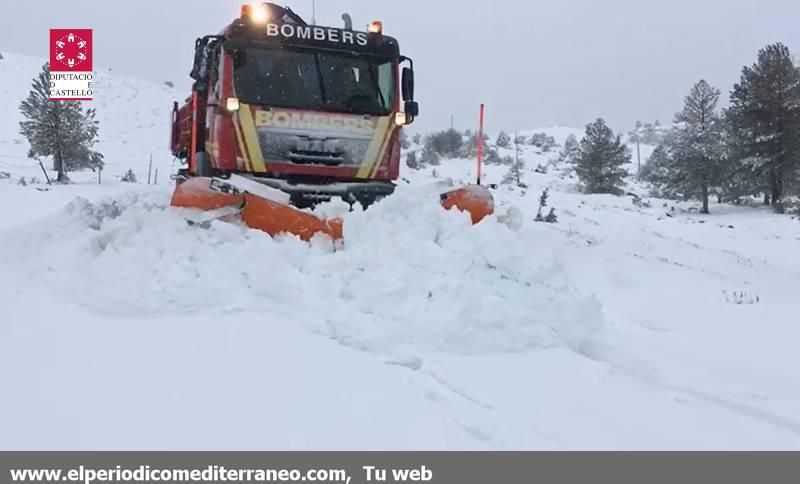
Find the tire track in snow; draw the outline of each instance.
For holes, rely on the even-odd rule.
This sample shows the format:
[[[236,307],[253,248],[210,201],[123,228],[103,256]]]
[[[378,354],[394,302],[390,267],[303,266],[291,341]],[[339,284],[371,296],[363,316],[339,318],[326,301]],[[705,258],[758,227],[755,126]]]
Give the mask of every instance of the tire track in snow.
[[[787,417],[760,408],[730,400],[720,396],[672,383],[657,375],[655,369],[649,368],[644,371],[636,371],[637,365],[632,365],[622,360],[609,355],[607,351],[587,351],[584,356],[598,362],[607,364],[614,370],[642,383],[665,390],[691,397],[706,403],[726,410],[733,413],[795,434],[800,436],[800,423]]]
[[[384,361],[384,365],[401,367],[412,371],[423,385],[433,383],[434,389],[428,389],[423,392],[425,397],[431,404],[440,405],[445,404],[450,407],[458,406],[458,402],[452,402],[446,397],[441,394],[445,393],[454,396],[456,400],[464,403],[484,416],[478,417],[467,415],[471,412],[447,412],[457,414],[450,417],[452,421],[471,438],[481,443],[488,443],[494,440],[493,434],[485,429],[483,425],[477,424],[474,420],[493,420],[491,414],[494,410],[493,406],[473,397],[468,393],[456,387],[433,371],[429,370],[423,370],[424,360],[418,357],[409,357]]]
[[[644,233],[669,242],[674,242],[683,246],[703,252],[710,252],[731,257],[736,265],[750,269],[754,269],[757,265],[761,268],[784,274],[791,278],[796,280],[800,279],[797,273],[789,271],[784,267],[773,263],[765,258],[752,255],[747,255],[732,249],[703,245],[685,239],[679,236],[670,236],[653,229],[643,228]],[[693,266],[688,268],[697,270]],[[711,274],[718,275],[716,272]]]
[[[424,390],[425,398],[433,404],[458,407],[460,402],[473,410],[459,411],[456,407],[447,413],[453,414],[452,421],[471,438],[481,443],[493,443],[497,445],[498,436],[486,428],[496,428],[503,424],[502,415],[498,413],[497,408],[486,400],[476,396],[454,384],[437,372],[423,369],[424,359],[417,357],[386,360],[385,365],[403,367],[418,375],[421,384],[433,384],[434,389]],[[542,431],[527,421],[524,427],[535,435],[546,441],[563,448],[565,443]],[[450,395],[453,399],[447,398],[444,394]]]
[[[424,372],[429,376],[438,384],[452,393],[477,406],[489,411],[494,411],[494,406],[484,402],[479,399],[472,396],[465,391],[458,388],[431,370]]]
[[[659,382],[659,386],[677,393],[693,397],[704,402],[717,406],[743,416],[769,424],[794,433],[800,436],[800,423],[783,416],[771,412],[763,409],[736,402],[708,393],[684,387],[663,382]]]

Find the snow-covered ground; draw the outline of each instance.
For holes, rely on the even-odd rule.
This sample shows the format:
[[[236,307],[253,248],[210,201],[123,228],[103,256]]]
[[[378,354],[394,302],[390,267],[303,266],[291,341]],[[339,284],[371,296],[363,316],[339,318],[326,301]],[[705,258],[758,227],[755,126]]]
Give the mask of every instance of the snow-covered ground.
[[[151,181],[155,181],[155,170],[159,170],[159,184],[169,184],[168,175],[176,166],[169,151],[169,126],[173,101],[182,101],[188,93],[181,93],[163,84],[155,84],[117,75],[106,69],[98,68],[95,73],[95,99],[86,103],[87,107],[95,108],[100,125],[98,150],[105,155],[106,166],[101,181],[116,181],[129,169],[133,170],[139,181],[146,181],[152,155]],[[0,62],[0,158],[0,172],[14,173],[16,183],[22,176],[29,182],[32,177],[43,183],[44,176],[39,165],[27,158],[28,143],[19,132],[19,106],[29,92],[33,80],[39,73],[47,59],[4,53]],[[72,174],[73,181],[97,183],[97,174],[89,172]]]
[[[524,147],[526,189],[501,185],[494,191],[499,214],[472,228],[463,214],[441,211],[436,194],[449,181],[471,181],[476,174],[472,160],[451,160],[418,172],[405,169],[398,193],[367,211],[346,214],[344,251],[321,240],[309,245],[289,238],[276,239],[222,222],[205,229],[188,227],[180,211],[167,208],[171,187],[124,184],[112,179],[54,187],[16,185],[14,180],[31,167],[10,116],[0,123],[0,148],[16,156],[9,179],[0,183],[0,384],[7,391],[0,404],[0,449],[800,449],[800,354],[797,350],[800,221],[756,208],[714,205],[710,216],[697,215],[690,205],[646,198],[646,188],[633,183],[628,190],[644,196],[642,206],[629,197],[582,196],[562,165],[550,163],[547,175],[532,171],[556,156]],[[119,84],[109,75],[113,91],[97,104],[110,173],[146,169],[150,153],[165,167],[168,112],[173,92],[132,79]],[[534,223],[539,195],[548,186],[558,224]],[[499,183],[507,168],[489,165],[484,182]],[[549,128],[559,142],[576,129]],[[499,221],[510,212],[519,224]]]

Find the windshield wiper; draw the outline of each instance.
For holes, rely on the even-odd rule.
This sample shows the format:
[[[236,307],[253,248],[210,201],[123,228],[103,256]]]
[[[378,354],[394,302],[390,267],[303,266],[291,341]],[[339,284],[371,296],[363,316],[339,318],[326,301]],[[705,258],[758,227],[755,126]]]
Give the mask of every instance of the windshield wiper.
[[[369,74],[371,81],[379,96],[380,101],[383,112],[384,111],[390,108],[386,104],[385,98],[381,90],[378,82],[373,71],[373,67],[378,68],[372,63],[368,63],[368,68]]]
[[[328,104],[326,93],[325,91],[324,80],[318,53],[315,53],[314,56],[318,78],[320,85],[320,91],[321,101],[323,105]]]

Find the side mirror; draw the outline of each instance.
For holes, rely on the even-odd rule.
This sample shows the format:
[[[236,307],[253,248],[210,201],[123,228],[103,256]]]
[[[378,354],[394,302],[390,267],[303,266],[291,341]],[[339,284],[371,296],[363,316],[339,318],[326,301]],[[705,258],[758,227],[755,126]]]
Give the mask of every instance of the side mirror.
[[[395,123],[399,126],[406,126],[412,124],[419,113],[419,107],[417,102],[411,101],[406,101],[404,104],[404,111],[396,113],[395,118]]]
[[[415,119],[419,114],[419,104],[414,101],[406,101],[404,107],[405,113]]]
[[[200,81],[202,78],[203,58],[205,46],[200,38],[197,38],[195,45],[195,52],[193,61],[192,70],[189,76],[196,81]]]
[[[192,71],[191,70],[190,77],[195,80],[197,86],[208,80],[209,70],[209,58],[210,50],[214,49],[222,38],[221,36],[205,36],[196,40],[195,45],[195,52]]]
[[[413,101],[414,97],[414,73],[413,69],[408,67],[404,67],[402,71],[402,96],[404,101]]]

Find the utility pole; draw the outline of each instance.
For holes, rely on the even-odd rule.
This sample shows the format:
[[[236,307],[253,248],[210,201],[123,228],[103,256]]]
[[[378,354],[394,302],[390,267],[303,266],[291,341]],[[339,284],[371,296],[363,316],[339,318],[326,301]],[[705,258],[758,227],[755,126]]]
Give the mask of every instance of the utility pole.
[[[640,146],[640,142],[637,138],[637,144],[636,142],[637,150],[637,165],[638,167],[637,174],[641,172],[641,161]]]
[[[451,114],[450,125],[450,129],[453,130],[454,128],[454,116],[455,115]]]
[[[479,126],[477,136],[477,185],[481,185],[482,164],[483,152],[483,134],[485,114],[485,105],[482,103],[480,106],[479,122]]]

